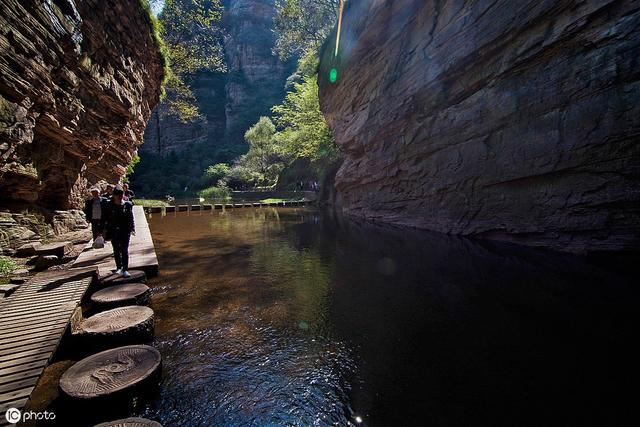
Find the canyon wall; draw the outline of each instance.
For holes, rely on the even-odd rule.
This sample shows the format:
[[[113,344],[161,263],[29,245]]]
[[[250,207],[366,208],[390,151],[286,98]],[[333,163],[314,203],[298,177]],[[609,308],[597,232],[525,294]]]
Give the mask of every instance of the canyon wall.
[[[185,124],[169,113],[166,104],[159,105],[154,112],[145,134],[145,144],[141,147],[142,151],[164,154],[174,151],[178,152],[196,143],[207,143],[214,147],[244,143],[243,133],[263,115],[269,115],[272,106],[281,102],[284,96],[284,86],[287,78],[295,68],[295,61],[282,62],[270,52],[274,45],[275,37],[272,31],[275,11],[275,0],[224,0],[225,9],[222,24],[226,34],[224,41],[225,61],[228,69],[226,73],[202,71],[191,77],[191,84],[202,117]]]
[[[27,0],[3,0],[0,4],[0,133],[0,206],[7,207],[39,206],[54,209],[78,208],[86,186],[101,179],[113,182],[119,180],[142,141],[143,132],[152,109],[158,101],[163,73],[163,60],[153,34],[149,15],[138,0],[57,0],[49,1]]]
[[[499,1],[365,0],[346,4],[339,54],[334,57],[335,33],[324,46],[320,67],[320,105],[346,158],[334,181],[346,213],[370,219],[463,235],[497,239],[579,253],[623,249],[638,250],[640,241],[640,11],[638,1],[579,1],[575,0]],[[331,68],[338,70],[336,83],[328,81]]]

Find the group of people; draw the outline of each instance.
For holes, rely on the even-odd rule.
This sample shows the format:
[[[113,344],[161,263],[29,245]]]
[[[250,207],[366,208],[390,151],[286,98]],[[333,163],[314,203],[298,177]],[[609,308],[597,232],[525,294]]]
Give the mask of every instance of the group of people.
[[[87,220],[91,225],[94,242],[100,236],[106,241],[111,241],[117,270],[114,272],[125,277],[131,277],[128,271],[129,255],[128,250],[131,233],[135,234],[135,226],[133,212],[133,202],[134,194],[126,184],[116,186],[109,184],[102,193],[98,187],[90,189],[91,197],[85,203],[84,210]]]

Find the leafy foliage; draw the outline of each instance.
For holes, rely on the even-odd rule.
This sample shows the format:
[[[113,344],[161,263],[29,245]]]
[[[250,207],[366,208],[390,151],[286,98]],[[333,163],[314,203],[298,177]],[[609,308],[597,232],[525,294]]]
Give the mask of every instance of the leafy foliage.
[[[297,73],[301,82],[293,82],[292,90],[288,92],[283,103],[272,108],[273,118],[263,117],[245,133],[245,139],[249,145],[249,152],[238,158],[223,179],[233,188],[241,188],[261,186],[271,186],[277,183],[278,178],[284,169],[297,159],[306,159],[313,164],[325,165],[339,159],[339,153],[331,133],[319,108],[317,77],[317,58],[312,53],[301,56]]]
[[[231,191],[226,182],[222,181],[215,186],[209,187],[204,189],[199,192],[200,197],[204,198],[208,200],[227,200],[231,198]]]
[[[220,179],[224,178],[229,172],[231,167],[226,163],[218,163],[208,167],[205,171],[203,175],[202,182],[206,185],[216,185]]]
[[[276,130],[275,126],[269,117],[261,117],[257,123],[247,130],[245,134],[245,139],[249,144],[249,151],[244,155],[239,157],[235,162],[228,174],[228,181],[235,187],[244,187],[245,185],[256,186],[269,186],[275,183],[278,175],[283,169],[285,164],[283,155],[274,138]]]
[[[0,257],[0,277],[5,277],[10,275],[17,267],[17,266],[14,261],[7,257],[1,256]]]
[[[301,83],[295,83],[292,91],[287,94],[283,103],[272,108],[274,119],[279,129],[275,137],[282,150],[293,158],[306,157],[313,161],[325,158],[333,158],[339,155],[332,135],[320,110],[318,92],[317,75],[305,75]]]
[[[199,114],[194,94],[186,81],[187,76],[199,70],[225,71],[222,41],[223,33],[219,23],[222,18],[223,7],[219,0],[165,0],[164,7],[158,18],[159,24],[159,34],[163,41],[169,61],[170,72],[166,78],[167,101],[170,111],[186,122],[195,119]]]
[[[274,18],[274,29],[277,38],[273,52],[284,60],[310,50],[316,52],[336,23],[339,4],[339,0],[276,0],[276,14]]]
[[[136,165],[140,162],[140,158],[138,154],[135,154],[126,169],[125,175],[123,177],[123,182],[128,183],[130,179],[130,177],[133,173]]]

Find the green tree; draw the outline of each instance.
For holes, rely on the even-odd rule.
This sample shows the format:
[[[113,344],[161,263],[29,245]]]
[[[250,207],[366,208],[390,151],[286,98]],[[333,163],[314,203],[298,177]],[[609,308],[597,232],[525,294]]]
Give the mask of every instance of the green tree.
[[[130,162],[127,166],[125,174],[123,177],[123,182],[128,183],[132,174],[133,174],[134,170],[136,166],[140,161],[140,157],[136,152],[132,158]]]
[[[340,0],[276,0],[276,14],[274,18],[274,31],[276,35],[276,42],[273,50],[280,58],[285,59],[298,55],[308,50],[317,51],[337,21]]]
[[[277,144],[284,153],[292,159],[303,157],[312,161],[325,160],[331,161],[338,158],[339,154],[333,137],[320,110],[316,69],[318,61],[314,51],[308,49],[300,58],[296,74],[298,82],[292,82],[292,90],[288,92],[282,104],[272,107],[273,119],[277,127],[277,131],[274,137]]]
[[[188,76],[199,70],[226,71],[223,60],[222,31],[220,23],[224,9],[219,0],[165,0],[164,7],[158,18],[160,25],[160,35],[166,47],[166,55],[169,61],[170,71],[166,81],[167,99],[170,112],[176,115],[184,122],[197,118],[199,114],[194,94],[188,84]]]
[[[230,169],[229,165],[225,163],[218,163],[208,167],[204,172],[203,177],[203,182],[205,186],[215,185],[223,178],[229,173]]]
[[[249,145],[249,149],[247,153],[239,157],[234,163],[231,169],[227,175],[226,181],[233,187],[259,186],[270,186],[276,183],[278,175],[285,166],[285,160],[282,152],[279,148],[274,137],[276,130],[275,126],[269,117],[260,117],[257,123],[247,130],[245,134],[245,139]]]
[[[274,120],[279,129],[275,136],[278,146],[287,154],[294,158],[305,157],[313,161],[324,159],[332,159],[338,157],[338,151],[333,137],[327,125],[319,106],[317,75],[304,76],[301,83],[295,83],[292,91],[288,92],[283,103],[272,108],[274,115]]]

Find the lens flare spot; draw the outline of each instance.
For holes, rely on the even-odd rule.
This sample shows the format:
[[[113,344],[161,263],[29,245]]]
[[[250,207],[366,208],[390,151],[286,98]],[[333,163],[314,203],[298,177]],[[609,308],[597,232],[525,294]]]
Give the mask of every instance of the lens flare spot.
[[[331,83],[335,83],[337,79],[337,70],[336,68],[332,68],[329,73],[329,79]]]

